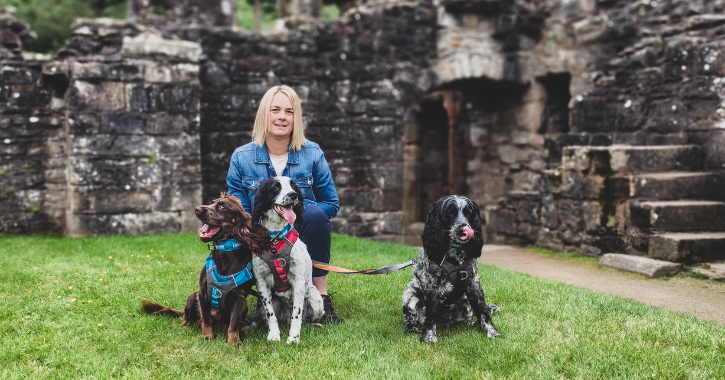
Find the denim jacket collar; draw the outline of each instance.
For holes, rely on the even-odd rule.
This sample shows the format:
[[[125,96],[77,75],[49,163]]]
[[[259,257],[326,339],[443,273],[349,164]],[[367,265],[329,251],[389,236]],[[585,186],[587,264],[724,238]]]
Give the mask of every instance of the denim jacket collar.
[[[263,163],[270,164],[271,162],[268,150],[265,142],[261,147],[255,144],[256,149],[255,158],[255,163]],[[299,164],[299,152],[294,150],[290,146],[288,153],[288,164]]]

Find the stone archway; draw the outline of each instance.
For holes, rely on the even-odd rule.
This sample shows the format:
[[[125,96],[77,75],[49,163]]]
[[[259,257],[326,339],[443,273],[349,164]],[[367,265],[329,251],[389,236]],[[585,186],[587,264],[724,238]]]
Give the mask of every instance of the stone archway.
[[[440,197],[454,193],[467,196],[478,203],[482,213],[486,206],[493,204],[508,191],[524,187],[526,183],[532,183],[532,174],[525,163],[533,156],[543,156],[543,138],[539,133],[540,122],[543,109],[543,99],[532,106],[526,99],[530,86],[508,81],[496,81],[485,78],[475,78],[451,82],[425,94],[406,113],[403,194],[403,211],[405,240],[406,244],[419,245],[423,224],[432,203]],[[454,91],[460,94],[460,113],[453,127],[453,137],[449,138],[449,117],[446,111],[445,96]],[[535,126],[531,119],[538,121]]]

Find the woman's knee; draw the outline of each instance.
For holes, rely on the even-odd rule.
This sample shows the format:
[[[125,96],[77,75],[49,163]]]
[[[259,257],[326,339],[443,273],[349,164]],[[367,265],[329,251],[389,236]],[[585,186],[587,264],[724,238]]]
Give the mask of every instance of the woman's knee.
[[[303,218],[303,223],[307,225],[308,228],[320,229],[321,228],[330,231],[330,222],[327,216],[322,209],[315,205],[311,205],[305,208],[305,212]]]

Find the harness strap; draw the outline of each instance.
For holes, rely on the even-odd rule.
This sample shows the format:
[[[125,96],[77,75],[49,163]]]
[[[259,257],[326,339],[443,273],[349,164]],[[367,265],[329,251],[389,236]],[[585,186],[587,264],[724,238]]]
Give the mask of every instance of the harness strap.
[[[453,289],[446,297],[443,303],[449,305],[458,301],[463,295],[472,279],[472,273],[464,268],[464,266],[456,262],[452,262],[448,260],[442,262],[441,268],[445,270],[449,278],[453,285]]]
[[[214,308],[224,308],[226,295],[243,284],[253,279],[252,265],[251,261],[243,270],[229,276],[219,275],[215,261],[210,255],[206,260],[205,266],[207,274],[207,293]]]
[[[291,289],[291,285],[287,274],[288,272],[292,249],[299,236],[298,232],[294,228],[290,228],[285,237],[278,242],[268,251],[261,252],[258,256],[265,261],[272,271],[274,282],[274,287],[278,292],[282,292]]]
[[[415,260],[411,260],[407,262],[390,266],[380,268],[376,269],[365,269],[356,271],[335,266],[325,263],[313,260],[312,259],[313,267],[337,273],[346,274],[364,274],[371,275],[386,274],[405,268],[414,264]]]

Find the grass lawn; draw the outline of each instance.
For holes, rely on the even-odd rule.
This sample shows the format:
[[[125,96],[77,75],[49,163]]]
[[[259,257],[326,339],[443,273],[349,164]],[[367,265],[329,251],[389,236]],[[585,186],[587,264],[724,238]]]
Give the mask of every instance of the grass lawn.
[[[51,378],[141,378],[328,379],[507,378],[648,379],[652,378],[697,379],[725,378],[725,327],[615,297],[483,265],[479,269],[488,301],[502,308],[492,319],[505,338],[492,341],[474,327],[462,326],[439,330],[438,345],[421,345],[418,335],[405,335],[402,319],[401,294],[411,275],[410,268],[386,276],[355,276],[330,274],[330,289],[337,292],[334,305],[345,323],[317,328],[304,326],[300,345],[285,345],[287,328],[283,327],[283,342],[266,342],[266,331],[248,329],[244,346],[233,348],[226,344],[226,330],[219,330],[215,341],[203,341],[198,327],[177,327],[181,320],[143,314],[139,300],[148,299],[182,309],[187,296],[194,291],[207,251],[195,234],[75,239],[0,235],[0,379]],[[414,248],[334,235],[332,253],[334,265],[358,269],[396,264],[418,256]]]

